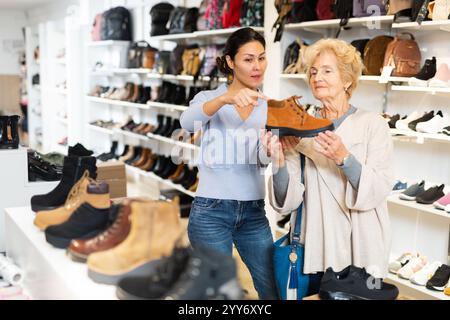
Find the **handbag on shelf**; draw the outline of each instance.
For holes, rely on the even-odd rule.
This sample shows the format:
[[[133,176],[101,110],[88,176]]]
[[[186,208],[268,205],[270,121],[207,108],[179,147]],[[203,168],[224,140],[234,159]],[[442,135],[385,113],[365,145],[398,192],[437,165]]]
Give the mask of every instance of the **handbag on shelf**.
[[[279,239],[273,244],[274,248],[274,254],[273,256],[275,279],[280,300],[301,300],[307,295],[309,287],[309,275],[303,273],[304,255],[304,247],[300,242],[302,212],[304,200],[297,210],[296,222],[293,233],[292,240],[290,240],[290,232]],[[300,157],[301,163],[301,182],[304,183],[305,156],[301,153]]]

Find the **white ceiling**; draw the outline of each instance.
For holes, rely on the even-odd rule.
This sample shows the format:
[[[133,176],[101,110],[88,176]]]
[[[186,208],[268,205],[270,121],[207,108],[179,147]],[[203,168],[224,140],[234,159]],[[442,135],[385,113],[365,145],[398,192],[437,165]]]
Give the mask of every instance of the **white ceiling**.
[[[54,1],[55,0],[0,0],[0,9],[8,9],[23,10],[27,10],[36,7],[40,6],[40,5]]]

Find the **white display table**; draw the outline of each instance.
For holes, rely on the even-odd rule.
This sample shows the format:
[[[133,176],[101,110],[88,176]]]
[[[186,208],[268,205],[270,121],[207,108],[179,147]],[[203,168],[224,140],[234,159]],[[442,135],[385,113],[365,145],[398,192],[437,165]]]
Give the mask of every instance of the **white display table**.
[[[0,252],[5,251],[4,238],[5,233],[4,226],[4,212],[3,208],[22,206],[29,206],[31,197],[38,194],[44,194],[52,190],[59,182],[28,182],[28,170],[27,149],[20,147],[19,149],[13,150],[0,150],[0,178],[1,182],[0,197]]]
[[[23,287],[34,299],[116,299],[115,286],[97,284],[87,276],[87,264],[74,262],[67,256],[65,250],[55,248],[46,242],[44,233],[40,231],[33,225],[34,215],[30,207],[5,208],[6,250],[7,254],[24,272],[24,278]]]

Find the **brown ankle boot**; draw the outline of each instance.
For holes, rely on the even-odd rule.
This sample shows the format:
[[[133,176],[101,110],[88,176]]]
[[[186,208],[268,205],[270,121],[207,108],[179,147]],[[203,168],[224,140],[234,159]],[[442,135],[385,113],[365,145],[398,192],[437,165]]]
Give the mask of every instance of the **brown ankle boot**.
[[[316,118],[308,114],[302,105],[296,100],[302,97],[293,96],[284,100],[268,100],[268,113],[266,126],[267,130],[279,130],[279,136],[315,137],[319,133],[328,130],[334,130],[334,126],[331,120]]]
[[[108,250],[94,253],[89,256],[87,262],[89,268],[88,273],[89,277],[97,282],[109,284],[117,284],[122,278],[132,276],[145,276],[155,271],[154,269],[160,259],[164,256],[170,255],[177,241],[182,234],[183,230],[181,226],[180,215],[179,199],[175,198],[172,202],[158,201],[132,200],[123,204],[131,206],[131,229],[126,239],[117,246]]]
[[[106,230],[93,238],[84,240],[80,239],[72,240],[68,250],[68,252],[72,260],[79,262],[86,262],[88,256],[93,253],[108,250],[113,248],[125,240],[129,233],[131,228],[130,216],[131,212],[131,207],[128,205],[119,205],[119,212],[117,217],[113,224]]]
[[[54,209],[55,210],[41,211],[37,212],[33,223],[41,230],[45,230],[47,227],[61,224],[67,221],[74,212],[84,203],[88,203],[95,208],[102,209],[109,208],[110,204],[110,195],[108,185],[105,183],[100,183],[90,178],[88,173],[85,173],[77,183],[72,188],[66,200],[64,206]]]
[[[132,163],[132,166],[137,167],[139,167],[146,163],[148,159],[151,154],[151,151],[149,149],[145,148],[142,153],[139,159]]]

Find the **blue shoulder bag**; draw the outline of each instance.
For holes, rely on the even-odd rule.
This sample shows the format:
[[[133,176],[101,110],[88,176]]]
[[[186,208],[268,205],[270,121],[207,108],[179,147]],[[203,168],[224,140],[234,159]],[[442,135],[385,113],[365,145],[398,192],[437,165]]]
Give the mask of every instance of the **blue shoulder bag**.
[[[302,203],[297,210],[296,221],[292,238],[290,242],[290,232],[279,239],[273,244],[274,248],[274,254],[273,258],[274,264],[275,279],[278,290],[279,296],[282,300],[288,300],[288,291],[293,290],[292,293],[296,293],[296,299],[299,300],[303,299],[307,294],[309,286],[309,275],[303,274],[304,254],[304,247],[300,242],[300,238],[302,214],[303,202]],[[304,178],[305,156],[301,154],[301,181],[304,185]]]

